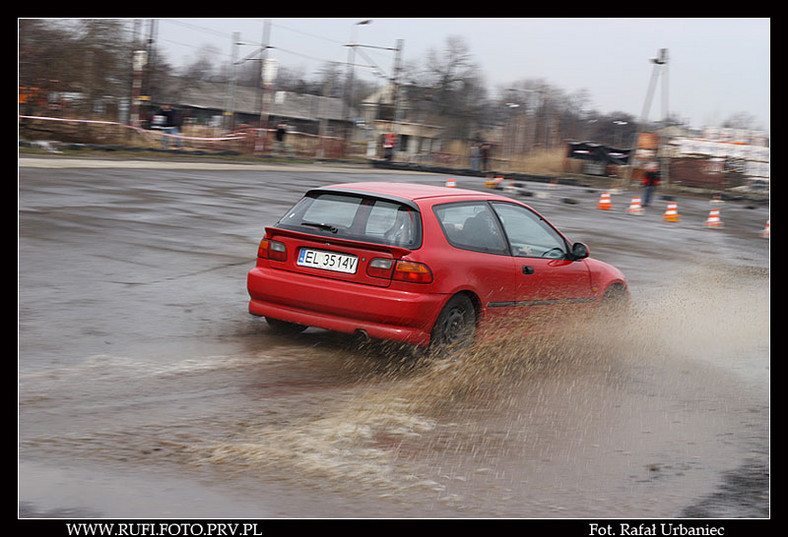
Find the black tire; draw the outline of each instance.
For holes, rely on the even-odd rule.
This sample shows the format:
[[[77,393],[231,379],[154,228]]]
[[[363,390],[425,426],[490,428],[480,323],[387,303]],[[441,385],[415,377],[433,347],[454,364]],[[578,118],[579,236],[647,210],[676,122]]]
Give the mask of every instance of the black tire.
[[[621,315],[627,311],[629,304],[629,294],[624,286],[620,285],[612,285],[607,288],[601,300],[600,306],[603,314],[614,316],[615,315]]]
[[[284,321],[272,318],[266,317],[266,321],[274,333],[280,335],[294,335],[303,332],[308,326]]]
[[[475,336],[477,321],[477,313],[473,302],[468,296],[460,294],[451,298],[444,307],[438,317],[431,333],[430,354],[435,359],[446,359],[451,358],[472,345]]]

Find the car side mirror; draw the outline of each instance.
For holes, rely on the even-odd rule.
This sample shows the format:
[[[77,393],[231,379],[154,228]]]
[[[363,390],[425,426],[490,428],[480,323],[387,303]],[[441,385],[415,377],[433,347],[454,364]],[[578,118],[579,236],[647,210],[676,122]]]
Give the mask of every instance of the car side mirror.
[[[586,258],[589,256],[589,252],[588,248],[585,244],[580,242],[575,242],[572,246],[570,253],[572,260],[578,260]]]

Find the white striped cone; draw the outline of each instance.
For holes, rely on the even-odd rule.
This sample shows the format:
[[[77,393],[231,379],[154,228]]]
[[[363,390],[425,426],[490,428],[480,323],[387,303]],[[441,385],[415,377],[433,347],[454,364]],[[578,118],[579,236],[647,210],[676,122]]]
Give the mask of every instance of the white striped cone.
[[[720,216],[720,209],[711,209],[708,217],[705,223],[706,227],[718,228],[723,226]]]
[[[770,238],[770,219],[767,219],[766,227],[760,232],[760,236],[763,238]]]
[[[597,208],[601,210],[608,210],[612,209],[612,205],[611,196],[609,192],[603,192],[601,195],[597,205]]]
[[[670,222],[676,222],[680,221],[680,216],[677,209],[677,203],[673,202],[669,202],[663,217],[664,220]]]
[[[641,197],[633,197],[629,207],[626,212],[629,214],[642,215],[644,212],[643,208],[641,204]]]

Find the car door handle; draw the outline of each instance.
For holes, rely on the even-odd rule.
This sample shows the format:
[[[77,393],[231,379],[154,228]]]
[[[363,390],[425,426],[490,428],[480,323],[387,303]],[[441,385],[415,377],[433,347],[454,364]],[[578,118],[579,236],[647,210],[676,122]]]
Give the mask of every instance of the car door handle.
[[[525,266],[522,267],[522,273],[526,275],[530,275],[534,274],[535,271],[534,267],[525,265],[527,266]]]

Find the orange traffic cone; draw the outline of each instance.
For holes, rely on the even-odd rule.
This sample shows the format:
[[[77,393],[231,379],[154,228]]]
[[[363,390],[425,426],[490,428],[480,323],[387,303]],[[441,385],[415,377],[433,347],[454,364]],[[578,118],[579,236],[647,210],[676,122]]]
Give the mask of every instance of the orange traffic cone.
[[[486,187],[495,189],[499,187],[500,183],[505,179],[501,176],[497,176],[495,177],[489,180],[489,178],[485,181],[485,185]]]
[[[677,203],[673,202],[669,202],[666,210],[663,216],[663,219],[668,222],[680,222],[680,216],[677,210]]]
[[[767,238],[768,239],[770,235],[770,219],[767,219],[766,227],[760,232],[760,236],[763,238]]]
[[[611,198],[609,192],[603,192],[601,195],[597,205],[597,208],[601,210],[608,210],[612,209],[612,203]]]
[[[452,178],[446,180],[445,186],[448,187],[452,188],[456,187],[456,183],[455,179],[450,179]]]
[[[629,214],[642,215],[644,212],[643,208],[641,204],[641,197],[633,197],[630,204],[629,208],[627,209],[627,213]]]
[[[718,228],[723,226],[720,216],[720,209],[711,209],[708,217],[705,223],[706,227],[714,227]]]

